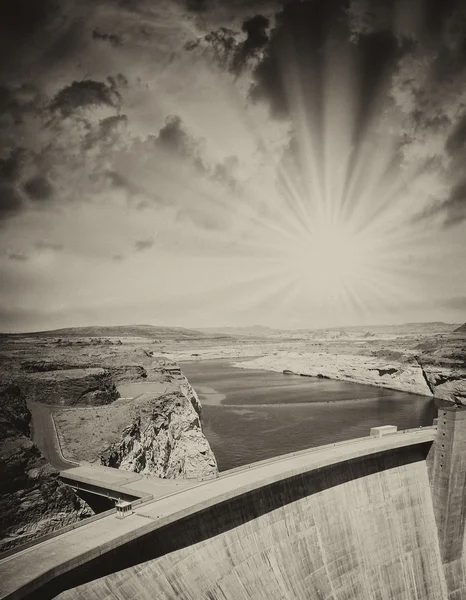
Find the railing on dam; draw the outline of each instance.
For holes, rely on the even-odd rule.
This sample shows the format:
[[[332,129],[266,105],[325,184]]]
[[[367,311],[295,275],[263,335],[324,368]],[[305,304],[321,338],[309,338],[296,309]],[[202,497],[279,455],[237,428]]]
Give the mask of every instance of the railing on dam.
[[[159,499],[181,493],[183,490],[168,493],[162,496],[145,493],[129,488],[104,483],[98,479],[102,467],[93,467],[88,464],[87,469],[96,473],[95,479],[98,483],[93,491],[92,480],[75,475],[72,470],[62,471],[60,477],[63,482],[78,490],[99,494],[114,500],[121,499],[130,499],[134,507],[141,506]],[[371,435],[359,437],[292,452],[254,462],[224,471],[219,474],[218,479],[222,480],[233,475],[292,458],[341,447],[349,447],[354,444],[371,439]],[[7,557],[36,545],[93,522],[116,514],[116,509],[112,508],[83,520],[69,525],[25,543],[10,550],[0,553],[0,562]],[[437,429],[436,425],[432,426],[412,428],[398,431],[392,435],[399,435],[411,433],[431,431],[435,433]],[[212,478],[205,480],[192,480],[194,487],[208,483]]]
[[[250,463],[221,472],[219,476],[220,478],[246,470],[253,469],[263,465],[288,459],[288,458],[306,455],[312,452],[322,451],[327,449],[350,445],[359,442],[370,439],[374,436],[369,435],[351,439],[313,447],[306,449],[293,452]],[[430,426],[418,427],[398,431],[389,435],[389,436],[420,432],[431,431],[435,434],[437,430],[437,425]]]

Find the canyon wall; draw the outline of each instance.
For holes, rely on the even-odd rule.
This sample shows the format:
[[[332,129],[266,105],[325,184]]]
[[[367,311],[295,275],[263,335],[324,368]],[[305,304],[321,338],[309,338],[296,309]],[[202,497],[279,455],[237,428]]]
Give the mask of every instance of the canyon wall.
[[[27,407],[24,395],[19,388],[13,385],[5,385],[0,391],[0,551],[4,551],[94,514],[88,505],[78,498],[71,488],[61,483],[58,478],[59,473],[46,461],[30,438],[31,415]]]
[[[170,390],[160,396],[144,394],[137,398],[138,407],[137,415],[122,433],[121,439],[114,443],[101,454],[100,458],[103,465],[169,479],[180,478],[205,478],[218,476],[218,469],[215,457],[205,436],[202,431],[200,418],[201,405],[196,393],[184,377],[179,377]]]
[[[285,370],[296,374],[318,377],[323,376],[333,379],[349,381],[430,396],[433,395],[422,369],[416,361],[410,360],[401,361],[393,359],[389,360],[381,358],[354,354],[341,354],[286,352],[277,352],[271,355],[263,356],[255,359],[233,364],[239,368],[262,369],[281,372]]]

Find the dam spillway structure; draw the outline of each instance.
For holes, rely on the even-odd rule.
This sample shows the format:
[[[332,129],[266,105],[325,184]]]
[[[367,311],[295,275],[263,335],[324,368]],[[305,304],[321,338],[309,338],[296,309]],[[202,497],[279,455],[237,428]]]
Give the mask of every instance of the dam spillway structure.
[[[60,536],[13,558],[8,567],[26,571],[42,558],[49,563],[27,582],[1,594],[2,598],[118,599],[257,600],[293,599],[360,600],[458,600],[466,598],[465,534],[466,476],[466,408],[440,408],[437,426],[361,438],[299,452],[224,473],[217,480],[205,482],[180,493],[135,507],[133,513],[123,520],[112,516],[93,523],[88,534],[73,538],[59,551]],[[8,573],[4,561],[0,561],[0,581]]]

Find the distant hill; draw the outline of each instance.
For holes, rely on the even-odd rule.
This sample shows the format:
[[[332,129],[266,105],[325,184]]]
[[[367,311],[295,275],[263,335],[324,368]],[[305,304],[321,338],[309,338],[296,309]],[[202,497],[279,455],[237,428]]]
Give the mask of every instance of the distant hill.
[[[344,328],[349,332],[354,332],[363,330],[370,333],[377,334],[405,335],[414,334],[431,334],[448,333],[453,332],[458,325],[457,323],[448,323],[436,321],[437,322],[416,322],[388,325],[382,325],[352,326]]]
[[[453,333],[466,333],[466,323],[465,323],[459,327],[453,331],[455,332]]]
[[[26,335],[48,337],[144,337],[162,339],[188,339],[203,338],[206,336],[199,331],[178,327],[167,327],[148,325],[118,325],[116,326],[92,326],[63,328],[54,330],[37,332],[22,335]]]
[[[259,325],[254,326],[232,327],[214,327],[200,328],[199,331],[210,336],[212,334],[233,336],[236,337],[267,337],[274,336],[285,333],[285,330],[277,329]]]

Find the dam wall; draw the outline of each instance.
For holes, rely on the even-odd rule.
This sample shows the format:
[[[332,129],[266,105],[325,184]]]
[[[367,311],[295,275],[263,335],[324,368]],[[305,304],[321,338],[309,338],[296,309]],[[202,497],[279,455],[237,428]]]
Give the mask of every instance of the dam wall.
[[[432,444],[424,442],[339,462],[277,481],[214,505],[144,535],[68,574],[65,579],[58,577],[46,588],[41,589],[41,598],[58,596],[61,600],[160,599],[215,600],[280,599],[285,598],[342,600],[445,599],[449,597],[430,486],[427,457]],[[464,567],[461,557],[450,563],[450,599],[457,600],[463,596],[454,594],[455,579]],[[430,463],[430,475],[436,469]]]
[[[431,483],[433,507],[438,529],[439,546],[445,574],[450,600],[457,600],[466,598],[465,528],[466,522],[466,411],[449,408],[439,409],[438,418],[438,432],[428,459]]]

